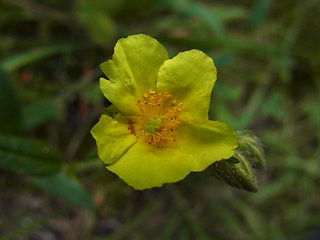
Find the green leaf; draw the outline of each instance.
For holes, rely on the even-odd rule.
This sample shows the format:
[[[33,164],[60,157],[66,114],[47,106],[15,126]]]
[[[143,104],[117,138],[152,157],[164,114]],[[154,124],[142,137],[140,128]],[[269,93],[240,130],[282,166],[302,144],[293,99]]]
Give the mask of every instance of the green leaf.
[[[37,186],[51,193],[55,196],[61,197],[72,204],[80,207],[92,209],[93,207],[93,203],[91,198],[82,187],[81,185],[69,178],[61,172],[55,175],[43,177],[37,176],[30,177],[30,180]]]
[[[215,6],[212,10],[213,15],[217,17],[221,22],[227,22],[235,20],[242,19],[246,18],[248,14],[247,13],[246,9],[241,7],[228,5],[229,6]]]
[[[214,38],[194,36],[189,36],[191,37],[185,38],[181,37],[169,38],[162,37],[163,40],[168,42],[172,44],[182,44],[190,48],[208,48],[212,49],[216,48],[221,49],[227,49],[229,53],[235,54],[244,53],[248,54],[249,53],[255,54],[257,55],[270,56],[278,59],[281,56],[283,56],[281,48],[277,46],[269,44],[264,44],[258,43],[253,41],[247,37],[231,36],[227,36],[229,37],[224,36],[219,38]]]
[[[230,64],[232,60],[233,60],[235,56],[234,55],[229,53],[224,53],[226,54],[215,54],[215,56],[211,56],[210,54],[210,57],[212,57],[214,61],[216,67],[218,68],[225,65]]]
[[[261,110],[262,114],[267,117],[271,117],[279,121],[281,121],[283,120],[285,116],[285,112],[283,104],[281,93],[276,90],[274,90],[268,97],[264,103],[263,105],[262,103]]]
[[[216,17],[213,12],[211,12],[203,5],[198,2],[194,1],[190,1],[188,9],[188,13],[191,15],[196,17],[202,20],[204,24],[205,24],[210,28],[211,28],[214,33],[215,33],[217,37],[222,37],[224,34],[224,28],[219,18]]]
[[[250,164],[243,155],[239,154],[236,153],[231,159],[218,161],[213,163],[209,168],[212,174],[217,178],[224,181],[230,185],[237,188],[252,192],[258,192],[258,187],[257,182],[253,171]]]
[[[61,165],[59,157],[57,153],[52,149],[45,144],[38,141],[33,140],[19,137],[9,136],[0,136],[0,166],[6,169],[13,171],[17,173],[34,175],[47,174],[51,174],[55,173],[59,170]]]
[[[76,19],[86,28],[93,40],[100,44],[104,47],[112,42],[115,35],[115,24],[112,19],[109,15],[107,5],[106,6],[107,1],[93,0],[95,1],[78,1],[74,9],[74,14]]]
[[[89,102],[94,103],[98,103],[102,101],[103,97],[103,95],[100,89],[100,84],[97,82],[96,84],[92,84],[92,85],[85,88],[81,91],[83,97]]]
[[[259,0],[257,2],[253,8],[250,16],[249,25],[250,28],[254,28],[261,24],[265,21],[265,16],[271,4],[271,0]]]
[[[36,126],[47,121],[47,120],[51,119],[55,117],[57,112],[57,102],[51,99],[47,99],[49,100],[45,100],[38,102],[35,103],[23,108],[22,113],[23,121],[23,125],[24,129],[28,129],[32,127]]]
[[[212,99],[215,97],[225,101],[237,101],[241,96],[241,90],[235,86],[229,84],[224,81],[216,81],[214,88],[214,91],[212,91],[212,95],[211,97]]]
[[[201,3],[195,1],[187,0],[178,0],[174,1],[168,0],[160,0],[162,1],[158,1],[158,6],[162,8],[166,8],[167,7],[173,10],[173,11],[181,13],[195,18],[201,20],[204,25],[205,25],[213,31],[217,37],[222,37],[224,34],[224,29],[223,25],[220,21],[220,19],[215,16],[214,13],[209,10],[206,6]]]
[[[41,47],[34,49],[24,53],[19,54],[3,61],[0,67],[2,67],[5,71],[10,72],[15,70],[24,65],[29,64],[29,63],[55,54],[67,52],[72,51],[81,47],[77,44],[72,43],[74,44],[61,44],[49,46]]]
[[[9,79],[8,78],[6,73],[0,68],[0,133],[18,133],[21,128],[21,120],[20,105],[17,97]]]

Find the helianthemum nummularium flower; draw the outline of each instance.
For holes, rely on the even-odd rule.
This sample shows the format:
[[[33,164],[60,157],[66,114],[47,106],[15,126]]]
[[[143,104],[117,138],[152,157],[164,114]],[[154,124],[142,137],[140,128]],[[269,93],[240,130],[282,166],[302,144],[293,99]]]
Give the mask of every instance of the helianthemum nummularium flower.
[[[211,91],[216,79],[216,69],[211,58],[196,49],[180,53],[176,57],[169,59],[165,48],[156,40],[146,35],[140,34],[119,40],[115,46],[113,59],[101,64],[101,69],[109,79],[100,78],[101,89],[105,97],[111,102],[113,107],[117,110],[116,114],[103,114],[91,132],[97,143],[99,157],[107,164],[107,168],[136,189],[143,189],[161,186],[165,183],[179,181],[192,171],[202,171],[214,162],[233,156],[237,143],[235,132],[231,126],[221,122],[208,120],[208,113]]]

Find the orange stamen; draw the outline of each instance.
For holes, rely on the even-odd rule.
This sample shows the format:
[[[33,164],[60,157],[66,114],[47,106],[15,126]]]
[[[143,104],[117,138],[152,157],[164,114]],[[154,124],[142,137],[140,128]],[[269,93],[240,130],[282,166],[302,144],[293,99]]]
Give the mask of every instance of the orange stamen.
[[[141,112],[141,117],[142,129],[140,135],[145,138],[145,142],[151,145],[157,145],[163,143],[168,143],[177,141],[174,135],[174,131],[180,123],[180,121],[178,121],[180,112],[182,107],[182,103],[177,104],[177,100],[169,100],[173,97],[168,92],[160,93],[156,93],[154,90],[150,89],[148,93],[143,94],[143,98],[137,101],[138,106]],[[146,131],[145,128],[153,120],[159,118],[161,121],[161,125],[154,128],[154,131],[150,130]]]

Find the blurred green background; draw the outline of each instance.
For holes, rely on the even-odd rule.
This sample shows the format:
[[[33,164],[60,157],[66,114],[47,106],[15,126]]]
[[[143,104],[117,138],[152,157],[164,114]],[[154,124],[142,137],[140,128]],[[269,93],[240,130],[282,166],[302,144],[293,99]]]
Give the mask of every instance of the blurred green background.
[[[177,0],[103,0],[75,1],[43,0],[0,0],[0,233],[0,240],[42,240],[163,239],[183,240],[188,239],[320,239],[315,233],[320,227],[320,176],[319,172],[320,96],[320,2],[316,0],[217,0],[213,1]],[[167,48],[171,58],[179,52],[192,49],[200,49],[213,58],[218,70],[218,80],[215,85],[209,114],[211,118],[232,124],[237,130],[252,129],[265,145],[268,169],[257,173],[260,191],[255,194],[237,190],[210,176],[210,172],[192,173],[184,180],[175,184],[167,184],[161,188],[143,191],[135,191],[106,169],[97,156],[95,143],[89,132],[109,102],[104,99],[99,89],[99,77],[103,75],[98,65],[111,57],[117,39],[141,32],[153,36]]]

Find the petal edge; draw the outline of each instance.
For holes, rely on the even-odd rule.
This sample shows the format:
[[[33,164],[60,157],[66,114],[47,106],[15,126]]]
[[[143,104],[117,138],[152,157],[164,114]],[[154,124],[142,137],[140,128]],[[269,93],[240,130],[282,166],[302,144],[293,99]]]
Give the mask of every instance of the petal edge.
[[[91,129],[91,133],[95,140],[97,145],[99,158],[106,163],[110,164],[116,161],[133,145],[137,142],[137,138],[130,133],[126,124],[118,122],[112,118],[108,116],[103,114],[100,118],[99,122]]]
[[[182,118],[191,120],[194,119],[198,119],[207,120],[208,118],[209,103],[212,89],[216,80],[217,71],[212,59],[201,51],[193,49],[192,50],[180,53],[172,59],[165,61],[159,71],[157,86],[157,92],[168,92],[179,102],[183,102],[183,107],[181,113]]]

